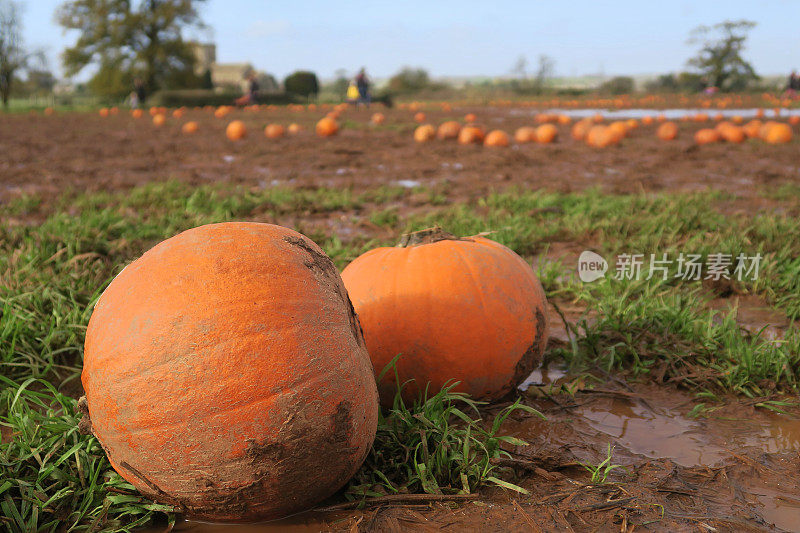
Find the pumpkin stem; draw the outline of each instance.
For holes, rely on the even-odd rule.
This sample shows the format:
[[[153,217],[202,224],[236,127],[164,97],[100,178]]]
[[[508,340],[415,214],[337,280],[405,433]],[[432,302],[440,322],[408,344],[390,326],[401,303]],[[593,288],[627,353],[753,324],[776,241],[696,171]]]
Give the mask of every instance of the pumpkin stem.
[[[402,235],[397,247],[409,247],[423,244],[427,244],[445,240],[465,240],[443,230],[438,225],[433,227],[417,231]]]

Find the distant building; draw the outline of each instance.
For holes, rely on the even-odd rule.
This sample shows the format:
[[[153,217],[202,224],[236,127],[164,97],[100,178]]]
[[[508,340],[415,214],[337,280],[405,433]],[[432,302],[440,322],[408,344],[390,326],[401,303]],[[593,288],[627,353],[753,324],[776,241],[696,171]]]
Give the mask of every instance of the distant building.
[[[256,73],[256,77],[261,93],[279,92],[280,87],[273,76],[257,70],[249,63],[216,63],[216,45],[209,43],[192,43],[195,56],[195,72],[198,76],[203,75],[206,71],[210,72],[213,87],[218,90],[229,89],[235,89],[247,92],[249,85],[249,78],[252,73]]]

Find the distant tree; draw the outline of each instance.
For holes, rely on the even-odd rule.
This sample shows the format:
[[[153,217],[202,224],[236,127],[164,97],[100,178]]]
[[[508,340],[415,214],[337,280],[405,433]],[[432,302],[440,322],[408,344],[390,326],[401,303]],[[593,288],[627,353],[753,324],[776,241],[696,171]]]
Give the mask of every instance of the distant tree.
[[[606,94],[617,95],[629,94],[633,92],[635,86],[633,78],[626,76],[617,76],[601,84],[599,88],[599,91]]]
[[[536,83],[540,90],[543,90],[548,80],[552,77],[555,67],[555,61],[547,55],[541,54],[538,59],[538,64],[536,76]]]
[[[388,88],[391,92],[404,93],[409,93],[416,92],[428,88],[431,84],[430,78],[428,72],[421,68],[403,67],[398,73],[391,77],[388,83]]]
[[[285,78],[284,83],[284,89],[287,93],[308,98],[312,95],[316,96],[319,91],[319,84],[318,79],[315,73],[307,71],[296,71]]]
[[[511,70],[511,73],[520,79],[527,79],[527,72],[528,60],[524,55],[520,55]]]
[[[654,79],[647,82],[645,87],[648,92],[678,92],[679,88],[678,82],[676,76],[671,73],[661,75]]]
[[[196,76],[192,80],[195,57],[190,45],[182,39],[182,29],[202,26],[197,8],[204,0],[71,0],[61,5],[56,16],[60,25],[69,30],[77,30],[79,36],[75,44],[64,51],[62,59],[67,75],[74,75],[91,65],[97,66],[97,71],[90,85],[94,92],[109,96],[120,96],[129,91],[134,77],[141,77],[149,91],[187,83],[191,86],[199,86]]]
[[[4,107],[8,108],[8,101],[15,81],[19,71],[25,68],[29,56],[23,48],[21,33],[20,8],[16,1],[10,0],[0,0],[0,96]]]
[[[745,47],[748,32],[755,27],[756,23],[745,20],[725,21],[711,27],[701,26],[693,29],[688,43],[702,45],[698,55],[688,61],[688,65],[697,69],[706,79],[709,84],[723,91],[741,89],[751,80],[757,80],[758,76],[751,64],[744,59],[741,54]]]

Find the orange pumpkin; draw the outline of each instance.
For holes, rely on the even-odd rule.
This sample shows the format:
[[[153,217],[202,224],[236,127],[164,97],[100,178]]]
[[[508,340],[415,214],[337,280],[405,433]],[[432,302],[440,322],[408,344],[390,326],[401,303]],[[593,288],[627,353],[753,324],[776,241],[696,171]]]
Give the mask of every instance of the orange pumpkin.
[[[487,134],[484,140],[484,145],[488,147],[505,147],[509,146],[510,142],[509,137],[507,133],[501,130],[493,130]]]
[[[708,144],[718,142],[720,139],[719,133],[714,129],[708,128],[704,128],[697,131],[694,136],[695,142],[700,145]]]
[[[134,119],[138,119],[142,117],[143,115],[143,110],[141,109],[135,109],[131,111],[131,115]]]
[[[418,123],[422,123],[426,120],[426,116],[424,112],[419,112],[414,115],[414,121]]]
[[[756,120],[752,120],[742,127],[748,138],[758,138],[762,124],[760,120],[754,119]]]
[[[323,137],[328,137],[338,134],[339,127],[335,119],[329,117],[325,117],[317,122],[315,129],[318,136]]]
[[[536,129],[528,126],[524,126],[517,129],[514,135],[515,142],[522,144],[536,141]]]
[[[620,141],[620,137],[609,127],[601,125],[595,125],[590,128],[586,136],[586,142],[591,146],[598,148],[604,148],[616,144]]]
[[[730,123],[725,127],[718,129],[717,130],[720,135],[726,142],[735,143],[741,143],[748,137],[742,128]]]
[[[646,125],[650,125],[653,124],[654,120],[652,116],[648,115],[647,115],[642,118],[642,124]]]
[[[627,135],[629,129],[625,122],[619,121],[613,121],[608,127],[613,135],[619,140],[624,139]]]
[[[584,140],[588,132],[593,125],[592,119],[588,118],[584,118],[577,122],[573,127],[571,131],[571,135],[574,140],[580,141]]]
[[[678,135],[678,126],[673,122],[665,122],[660,124],[656,131],[656,134],[658,138],[665,141],[672,140],[676,139]]]
[[[290,135],[294,135],[302,131],[302,127],[298,124],[297,123],[293,123],[288,126],[287,130]]]
[[[471,113],[469,113],[465,115],[464,120],[467,123],[471,123],[476,122],[477,119],[475,114]]]
[[[379,372],[398,354],[397,368],[401,382],[414,379],[404,390],[404,399],[415,399],[428,383],[434,392],[450,380],[460,381],[457,389],[479,399],[496,400],[511,392],[533,369],[540,360],[547,340],[546,300],[543,290],[531,267],[521,258],[505,246],[479,236],[458,239],[436,228],[405,236],[400,247],[377,248],[362,255],[344,269],[342,276],[362,324],[375,371]],[[378,385],[382,403],[389,406],[397,388],[391,373]]]
[[[280,138],[284,136],[286,132],[284,126],[277,124],[270,124],[265,127],[264,133],[267,138],[271,139],[275,139]]]
[[[773,144],[780,144],[790,142],[792,139],[792,130],[790,126],[783,123],[775,123],[770,126],[763,139],[768,143]]]
[[[247,130],[245,125],[242,121],[238,120],[234,120],[227,125],[226,131],[226,135],[229,140],[236,141],[243,139],[247,135]]]
[[[446,121],[439,126],[437,132],[437,138],[444,140],[456,139],[461,129],[461,124],[456,121]]]
[[[546,123],[541,125],[536,128],[536,134],[535,140],[539,143],[548,144],[553,142],[557,139],[558,135],[558,130],[556,126],[550,123]]]
[[[484,136],[483,130],[479,126],[471,125],[462,127],[458,136],[458,144],[479,144],[483,142]]]
[[[561,114],[562,115],[559,115],[557,120],[559,124],[563,125],[567,125],[571,124],[572,120],[569,116]]]
[[[182,118],[182,117],[184,114],[184,109],[180,108],[175,110],[174,110],[172,114],[173,118],[178,118],[176,119]]]
[[[371,122],[376,125],[378,125],[383,124],[385,120],[385,116],[381,113],[374,113],[371,118]]]
[[[422,143],[427,142],[435,138],[436,134],[436,130],[434,126],[430,124],[425,124],[417,127],[414,132],[413,136],[415,141]]]
[[[51,116],[55,114],[55,112],[54,108],[50,107],[46,107],[43,112],[45,116]]]
[[[99,111],[99,115],[104,118],[109,116],[110,112],[108,108],[101,108]]]
[[[160,127],[164,125],[166,121],[166,117],[164,114],[158,113],[152,119],[153,123],[156,127]]]
[[[191,121],[184,124],[181,129],[183,134],[193,134],[197,132],[198,130],[198,123],[193,121]]]
[[[788,118],[788,123],[793,126],[800,125],[800,115],[793,115]]]
[[[299,512],[332,495],[355,473],[369,451],[376,431],[378,408],[377,388],[359,323],[335,265],[314,242],[296,232],[276,225],[238,222],[196,227],[161,243],[127,266],[112,282],[96,304],[87,329],[82,377],[90,420],[85,421],[104,448],[114,469],[146,496],[184,510],[190,516],[217,521],[239,521],[275,518]]]

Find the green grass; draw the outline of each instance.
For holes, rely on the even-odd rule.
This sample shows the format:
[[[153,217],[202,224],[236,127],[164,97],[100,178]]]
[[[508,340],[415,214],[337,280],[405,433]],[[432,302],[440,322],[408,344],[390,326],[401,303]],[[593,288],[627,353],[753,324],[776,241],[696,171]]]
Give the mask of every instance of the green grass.
[[[79,434],[78,423],[81,416],[75,399],[59,393],[49,382],[30,379],[18,384],[0,375],[0,428],[5,430],[0,455],[0,528],[12,532],[70,532],[107,530],[126,531],[152,523],[155,519],[174,520],[171,507],[157,504],[142,497],[112,469],[102,448],[95,437]]]
[[[468,395],[452,390],[459,383],[453,382],[429,397],[427,389],[410,407],[406,405],[401,396],[402,387],[398,388],[391,408],[381,410],[375,443],[362,468],[350,482],[346,492],[348,499],[358,499],[396,493],[471,494],[487,483],[526,494],[525,489],[498,478],[491,460],[511,456],[501,448],[501,444],[513,446],[527,446],[526,442],[520,439],[499,434],[503,422],[513,413],[517,411],[543,417],[538,411],[517,401],[502,410],[487,428],[481,421],[479,408],[487,403],[472,400]],[[394,369],[393,361],[381,374]],[[395,371],[396,383],[401,382]]]
[[[110,530],[131,528],[170,511],[141,498],[113,472],[95,438],[77,434],[77,404],[62,391],[78,389],[85,329],[95,301],[120,269],[158,242],[195,225],[234,220],[256,220],[293,226],[319,243],[341,268],[364,251],[379,245],[394,245],[400,233],[436,225],[461,236],[492,230],[490,237],[539,262],[536,269],[550,300],[585,307],[586,315],[572,330],[572,342],[548,351],[547,360],[562,359],[576,372],[622,372],[630,378],[676,384],[696,391],[703,402],[714,402],[721,394],[734,393],[757,398],[800,389],[800,335],[795,327],[781,340],[740,328],[734,312],[712,311],[707,303],[724,289],[674,278],[633,281],[607,279],[586,285],[577,280],[570,261],[542,257],[562,242],[596,250],[609,260],[621,253],[698,253],[704,258],[713,252],[759,254],[764,257],[759,279],[735,282],[727,289],[738,294],[757,294],[791,319],[800,318],[800,228],[795,203],[754,216],[725,215],[714,207],[733,198],[716,193],[639,195],[605,195],[596,190],[567,194],[512,190],[453,205],[447,188],[292,189],[286,188],[257,189],[217,186],[194,187],[167,181],[111,194],[68,191],[54,204],[40,197],[24,197],[0,207],[0,396],[0,425],[14,437],[0,444],[0,505],[5,526],[13,531],[52,530],[58,520],[75,530],[91,529],[96,520]],[[382,413],[374,449],[347,491],[349,499],[400,492],[465,493],[493,484],[521,491],[504,479],[492,461],[503,455],[501,444],[521,444],[500,434],[500,426],[509,413],[530,410],[518,402],[489,421],[480,420],[481,405],[447,388],[409,407],[401,402]],[[425,207],[405,217],[403,203]],[[766,399],[759,404],[778,410],[782,404]],[[601,477],[611,458],[597,470]]]

